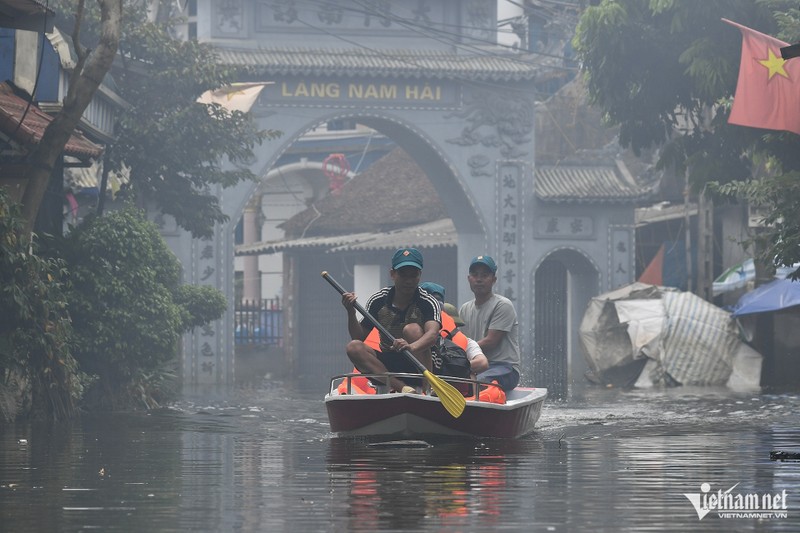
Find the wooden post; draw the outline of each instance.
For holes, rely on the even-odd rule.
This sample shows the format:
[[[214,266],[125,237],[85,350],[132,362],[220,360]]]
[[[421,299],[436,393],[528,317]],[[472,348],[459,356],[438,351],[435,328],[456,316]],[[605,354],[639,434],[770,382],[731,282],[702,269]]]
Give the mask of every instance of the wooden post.
[[[691,227],[691,221],[689,173],[688,165],[685,171],[684,208],[684,228],[685,250],[685,256],[687,276],[687,292],[693,292],[693,285],[692,281],[693,273],[691,248],[692,250]]]
[[[707,301],[711,301],[713,297],[712,289],[713,275],[713,202],[707,198],[703,190],[698,197],[698,220],[697,289],[696,294]]]

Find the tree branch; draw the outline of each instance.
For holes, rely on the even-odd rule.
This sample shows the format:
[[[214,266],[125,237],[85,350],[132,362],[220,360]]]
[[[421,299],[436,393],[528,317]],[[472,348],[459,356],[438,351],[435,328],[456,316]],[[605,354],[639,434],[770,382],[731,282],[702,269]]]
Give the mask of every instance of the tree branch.
[[[45,130],[41,140],[27,157],[29,163],[36,161],[36,165],[29,164],[25,177],[27,185],[22,200],[22,209],[26,222],[24,230],[27,236],[31,233],[52,172],[67,143],[105,75],[111,67],[119,44],[121,28],[122,0],[97,0],[101,9],[101,35],[97,46],[92,52],[82,48],[77,40],[73,43],[76,50],[83,50],[83,56],[79,55],[78,63],[70,77],[70,87],[62,109],[54,118]],[[75,17],[83,16],[84,0],[79,0]],[[80,20],[76,18],[76,26],[72,38],[77,39],[80,34]]]

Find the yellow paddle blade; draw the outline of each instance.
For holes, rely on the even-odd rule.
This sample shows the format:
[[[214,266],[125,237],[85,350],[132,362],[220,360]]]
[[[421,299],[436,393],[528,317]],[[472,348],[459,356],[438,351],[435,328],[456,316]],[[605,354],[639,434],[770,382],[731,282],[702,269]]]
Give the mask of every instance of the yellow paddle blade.
[[[426,369],[423,374],[430,384],[433,389],[436,393],[444,407],[454,418],[458,418],[464,411],[466,403],[464,396],[456,389],[451,385]]]

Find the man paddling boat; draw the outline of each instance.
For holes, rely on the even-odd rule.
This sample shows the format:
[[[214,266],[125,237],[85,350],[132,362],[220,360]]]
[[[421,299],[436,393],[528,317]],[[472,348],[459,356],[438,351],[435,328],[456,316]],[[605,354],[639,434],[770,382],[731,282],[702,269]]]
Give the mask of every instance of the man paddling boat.
[[[423,264],[422,254],[416,248],[400,248],[393,254],[390,274],[393,284],[380,290],[368,299],[365,308],[391,335],[393,340],[381,334],[380,351],[376,351],[364,342],[373,326],[372,322],[366,317],[359,321],[356,314],[356,295],[351,292],[342,293],[342,303],[348,314],[348,330],[352,339],[348,344],[346,350],[348,357],[360,373],[377,374],[388,372],[419,373],[418,368],[402,354],[407,349],[429,372],[432,368],[431,348],[438,339],[441,326],[441,310],[439,302],[430,294],[419,288]],[[412,392],[423,385],[422,380],[411,378],[399,379],[393,376],[388,384],[393,391]]]

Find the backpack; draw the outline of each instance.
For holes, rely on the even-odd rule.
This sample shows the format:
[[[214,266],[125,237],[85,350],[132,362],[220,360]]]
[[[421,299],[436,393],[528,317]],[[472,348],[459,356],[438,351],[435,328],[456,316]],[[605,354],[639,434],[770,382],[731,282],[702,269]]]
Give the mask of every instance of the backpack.
[[[469,379],[471,376],[471,367],[465,350],[450,339],[458,330],[449,333],[447,337],[440,337],[439,342],[432,347],[432,353],[433,373],[437,375],[450,376]]]

